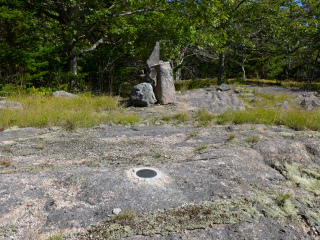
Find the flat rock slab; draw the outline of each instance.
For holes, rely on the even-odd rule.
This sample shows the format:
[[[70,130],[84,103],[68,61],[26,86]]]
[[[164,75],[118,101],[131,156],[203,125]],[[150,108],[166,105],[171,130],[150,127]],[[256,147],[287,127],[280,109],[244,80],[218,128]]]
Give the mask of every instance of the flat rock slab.
[[[223,112],[229,110],[245,110],[244,102],[238,98],[235,94],[222,91],[218,91],[214,88],[206,88],[204,89],[199,89],[183,93],[177,95],[177,102],[183,102],[187,105],[190,110],[202,109],[206,109],[208,111],[212,113],[218,113]]]
[[[57,231],[68,233],[84,232],[91,225],[112,217],[112,210],[116,208],[133,209],[136,214],[141,214],[177,208],[186,204],[202,204],[207,201],[213,202],[221,200],[226,201],[239,198],[255,198],[261,189],[268,189],[272,191],[294,191],[296,196],[307,194],[304,190],[297,188],[292,189],[286,186],[287,180],[282,174],[267,164],[266,157],[271,148],[261,142],[253,145],[245,140],[253,134],[258,134],[260,138],[270,142],[278,138],[287,143],[282,145],[282,151],[274,151],[273,156],[290,157],[292,146],[299,146],[315,156],[319,154],[320,137],[316,135],[311,139],[308,132],[299,132],[279,127],[267,127],[262,125],[244,126],[216,126],[208,128],[199,128],[164,126],[138,126],[130,127],[101,125],[90,129],[81,129],[71,132],[60,129],[25,129],[0,133],[0,155],[12,159],[11,166],[0,166],[0,236],[4,239],[22,239],[38,237],[42,239]],[[154,236],[148,237],[136,236],[129,239],[199,239],[203,237],[207,239],[248,239],[252,238],[263,239],[309,239],[307,232],[311,230],[302,222],[297,225],[287,220],[264,217],[234,224],[214,224],[208,229],[171,233],[167,236]],[[142,181],[132,176],[135,167],[151,167],[161,173],[161,177],[153,181]],[[309,161],[313,161],[308,155],[299,155]],[[229,136],[236,132],[237,136],[231,141]],[[267,214],[257,207],[258,214]],[[293,158],[294,163],[304,162]],[[8,138],[12,142],[3,142]],[[241,211],[236,206],[234,211]]]

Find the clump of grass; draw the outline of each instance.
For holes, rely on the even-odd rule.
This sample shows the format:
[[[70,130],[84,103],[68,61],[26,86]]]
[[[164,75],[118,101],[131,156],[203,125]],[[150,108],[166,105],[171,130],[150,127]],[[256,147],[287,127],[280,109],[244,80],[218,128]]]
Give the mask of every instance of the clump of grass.
[[[123,224],[127,223],[128,222],[133,220],[135,216],[134,210],[133,209],[131,210],[125,210],[114,216],[114,219],[117,220]]]
[[[285,204],[286,200],[290,198],[292,195],[292,193],[278,191],[277,194],[277,202],[281,209],[282,209]]]
[[[231,140],[235,139],[236,135],[235,134],[231,134],[230,136],[229,134],[228,141],[233,141]]]
[[[198,125],[201,126],[207,126],[211,123],[214,118],[215,118],[213,114],[209,113],[206,109],[200,109],[196,112],[195,117],[198,122]]]
[[[172,119],[172,117],[167,115],[163,115],[162,118],[163,121],[168,122]]]
[[[255,135],[251,135],[247,137],[246,141],[249,143],[254,144],[258,142],[259,140],[259,136]]]
[[[177,120],[178,123],[185,122],[189,120],[189,116],[187,112],[183,112],[176,114],[172,117]]]
[[[112,97],[106,96],[92,97],[84,94],[76,98],[56,98],[52,96],[42,96],[34,95],[30,96],[12,97],[8,98],[8,100],[21,103],[24,108],[20,110],[16,109],[1,109],[0,127],[8,128],[12,126],[25,127],[33,126],[34,127],[38,127],[61,126],[69,130],[72,130],[79,127],[90,127],[102,123],[129,124],[134,124],[140,121],[140,119],[137,115],[131,114],[127,114],[119,107],[116,99]]]
[[[187,139],[189,139],[193,137],[195,137],[200,133],[197,131],[192,131],[187,134]]]
[[[304,130],[308,129],[316,131],[320,130],[320,110],[306,111],[298,109],[290,109],[286,111],[283,111],[279,109],[271,108],[266,109],[262,108],[256,108],[254,109],[247,109],[243,111],[228,111],[218,115],[216,118],[216,122],[219,124],[254,124],[277,125],[285,125],[293,129],[298,130]]]
[[[198,145],[196,148],[197,151],[200,151],[204,149],[207,149],[207,146],[205,145]]]
[[[64,236],[66,236],[62,233],[57,233],[53,235],[49,235],[51,236],[46,240],[60,240],[65,239]]]
[[[12,160],[10,158],[2,156],[0,156],[0,165],[5,166],[3,167],[8,167],[12,164]]]

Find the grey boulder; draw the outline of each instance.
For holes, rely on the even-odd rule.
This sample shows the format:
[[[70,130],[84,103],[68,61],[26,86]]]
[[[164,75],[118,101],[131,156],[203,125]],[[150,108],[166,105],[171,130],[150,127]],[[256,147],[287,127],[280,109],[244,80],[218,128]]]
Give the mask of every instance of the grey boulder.
[[[20,103],[9,101],[0,101],[0,109],[5,108],[11,108],[18,109],[22,109],[22,105]]]
[[[222,84],[216,88],[218,89],[216,90],[225,91],[232,90],[232,87],[224,83]]]
[[[77,97],[79,96],[71,93],[69,93],[65,91],[55,91],[54,93],[53,91],[53,96],[58,97],[63,97],[72,98]]]
[[[148,107],[157,102],[153,89],[150,83],[141,83],[136,85],[135,85],[132,90],[130,95],[130,99],[134,106],[143,107]]]

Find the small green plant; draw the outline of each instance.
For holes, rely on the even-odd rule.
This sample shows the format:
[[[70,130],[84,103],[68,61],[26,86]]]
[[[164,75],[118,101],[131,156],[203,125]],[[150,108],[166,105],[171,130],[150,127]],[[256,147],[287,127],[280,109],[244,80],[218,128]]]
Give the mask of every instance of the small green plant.
[[[200,109],[196,112],[195,117],[197,119],[199,127],[200,126],[205,126],[209,125],[214,118],[214,115],[210,113],[205,109]]]
[[[189,120],[189,116],[187,112],[184,112],[176,114],[172,117],[177,120],[178,123],[184,122]]]
[[[277,200],[276,198],[277,204],[281,207],[281,211],[282,209],[285,204],[286,200],[290,198],[292,195],[292,193],[284,192],[282,192],[278,191],[277,194]]]
[[[155,156],[156,158],[160,158],[162,155],[160,153],[156,153]]]
[[[187,134],[187,139],[189,139],[193,137],[195,137],[200,133],[197,131],[192,131]]]
[[[250,135],[252,136],[247,137],[246,141],[249,143],[254,144],[258,142],[259,140],[259,136],[255,135]]]
[[[228,141],[233,141],[231,140],[235,139],[236,135],[234,134],[230,134],[232,135],[229,135]]]
[[[52,235],[46,240],[62,240],[64,236],[64,234],[62,233],[58,233],[54,235]]]
[[[207,149],[207,146],[205,145],[198,145],[196,148],[197,151],[200,151],[204,149]]]
[[[12,164],[12,160],[7,157],[0,156],[0,165],[5,166],[3,167],[8,167]]]
[[[129,222],[134,219],[135,215],[133,208],[132,210],[126,210],[122,211],[118,214],[113,217],[115,218],[113,219],[118,220],[122,222],[125,223]]]
[[[167,115],[163,115],[162,118],[163,121],[168,122],[172,119],[172,117]]]

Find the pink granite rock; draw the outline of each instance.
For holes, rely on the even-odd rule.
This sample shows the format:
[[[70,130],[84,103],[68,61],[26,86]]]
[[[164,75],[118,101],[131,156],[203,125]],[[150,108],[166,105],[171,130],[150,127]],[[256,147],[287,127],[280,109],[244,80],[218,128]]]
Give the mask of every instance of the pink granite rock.
[[[156,69],[157,75],[157,83],[155,87],[154,86],[154,91],[157,101],[161,104],[170,104],[175,103],[176,99],[175,92],[174,82],[172,70],[170,65],[169,62],[160,62],[159,64],[152,66]]]

